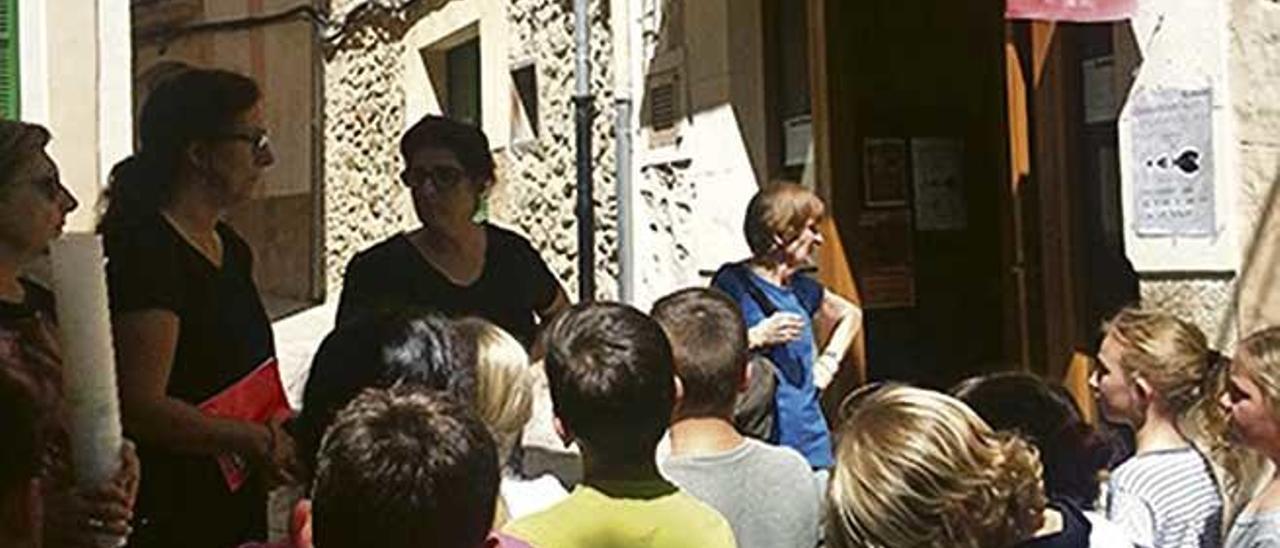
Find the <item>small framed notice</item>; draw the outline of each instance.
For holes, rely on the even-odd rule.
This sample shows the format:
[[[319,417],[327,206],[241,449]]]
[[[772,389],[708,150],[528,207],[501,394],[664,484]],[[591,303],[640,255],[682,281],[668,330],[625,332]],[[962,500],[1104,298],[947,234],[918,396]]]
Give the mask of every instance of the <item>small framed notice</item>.
[[[864,140],[863,168],[864,176],[864,202],[867,207],[874,208],[901,207],[908,204],[908,163],[907,140],[899,138],[869,138]]]

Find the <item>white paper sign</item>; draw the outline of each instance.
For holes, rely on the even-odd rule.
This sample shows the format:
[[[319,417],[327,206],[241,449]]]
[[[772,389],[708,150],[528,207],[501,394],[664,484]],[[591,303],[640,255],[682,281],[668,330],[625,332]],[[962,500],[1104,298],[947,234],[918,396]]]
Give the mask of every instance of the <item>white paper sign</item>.
[[[1212,123],[1212,94],[1210,89],[1197,90],[1161,90],[1140,92],[1135,98],[1132,113],[1132,193],[1133,228],[1136,235],[1143,238],[1215,237],[1216,232]]]
[[[911,140],[913,184],[915,196],[915,218],[917,230],[926,231],[964,230],[967,225],[967,208],[964,191],[963,170],[964,144],[962,140],[938,138],[920,138]]]

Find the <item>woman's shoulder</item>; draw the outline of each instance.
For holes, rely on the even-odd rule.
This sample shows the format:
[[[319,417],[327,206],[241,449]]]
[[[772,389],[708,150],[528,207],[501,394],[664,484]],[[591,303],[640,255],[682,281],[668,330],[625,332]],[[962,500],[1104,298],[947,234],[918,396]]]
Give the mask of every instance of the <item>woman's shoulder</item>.
[[[402,263],[413,258],[412,254],[416,252],[405,233],[398,233],[384,239],[370,247],[358,252],[353,256],[348,264],[348,269],[357,268],[380,268],[385,265]]]
[[[532,242],[525,236],[514,229],[501,226],[487,221],[484,225],[490,245],[497,249],[510,248],[518,248],[534,250]]]
[[[114,244],[144,243],[149,245],[168,244],[176,243],[175,234],[160,214],[143,215],[102,227],[101,233],[105,245],[109,248]]]
[[[734,261],[722,264],[715,272],[712,277],[712,285],[719,287],[732,286],[736,286],[741,280],[743,275],[747,273],[746,261]]]

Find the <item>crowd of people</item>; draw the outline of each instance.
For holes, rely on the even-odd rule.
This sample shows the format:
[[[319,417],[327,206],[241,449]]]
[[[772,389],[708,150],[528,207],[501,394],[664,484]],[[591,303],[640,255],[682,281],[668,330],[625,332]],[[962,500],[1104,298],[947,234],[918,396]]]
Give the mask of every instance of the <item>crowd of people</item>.
[[[947,393],[889,382],[863,386],[848,397],[830,425],[818,403],[862,325],[860,308],[809,276],[825,206],[813,193],[795,184],[768,184],[750,201],[743,223],[751,258],[721,267],[708,287],[683,288],[657,301],[648,313],[614,301],[573,304],[529,240],[486,221],[486,200],[496,178],[488,141],[476,127],[433,115],[420,120],[402,138],[403,177],[421,225],[358,254],[348,267],[335,328],[316,351],[298,415],[263,421],[212,416],[201,404],[274,360],[272,328],[253,282],[251,249],[222,218],[227,210],[246,200],[273,159],[254,81],[232,72],[190,68],[171,75],[150,93],[140,114],[138,151],[113,169],[99,227],[104,243],[125,444],[120,471],[108,484],[88,491],[74,484],[53,293],[21,274],[58,235],[67,214],[78,206],[44,149],[51,136],[37,125],[0,121],[0,439],[0,546],[98,547],[102,534],[125,536],[130,547],[422,548],[755,547],[1280,547],[1280,357],[1280,328],[1265,329],[1239,340],[1232,358],[1214,352],[1195,325],[1164,312],[1134,307],[1119,311],[1103,326],[1091,386],[1107,427],[1091,424],[1061,385],[1026,373],[998,373],[965,380]],[[582,477],[577,486],[526,471],[519,441],[533,414],[536,378],[543,373],[549,389],[556,435],[581,453]],[[305,485],[287,540],[266,544],[266,492],[277,485]],[[232,486],[218,461],[228,454],[247,464],[249,480]]]

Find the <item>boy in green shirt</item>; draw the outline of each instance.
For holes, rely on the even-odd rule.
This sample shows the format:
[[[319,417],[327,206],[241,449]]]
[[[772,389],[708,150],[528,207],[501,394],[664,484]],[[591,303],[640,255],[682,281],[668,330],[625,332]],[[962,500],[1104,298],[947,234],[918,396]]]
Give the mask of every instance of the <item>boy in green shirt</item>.
[[[619,303],[582,303],[561,314],[547,329],[546,369],[553,405],[556,431],[567,444],[577,440],[583,457],[584,479],[569,498],[542,512],[521,519],[508,526],[505,532],[538,548],[726,548],[736,546],[731,529],[723,516],[661,478],[653,454],[669,423],[677,392],[671,347],[659,324],[637,310]]]

